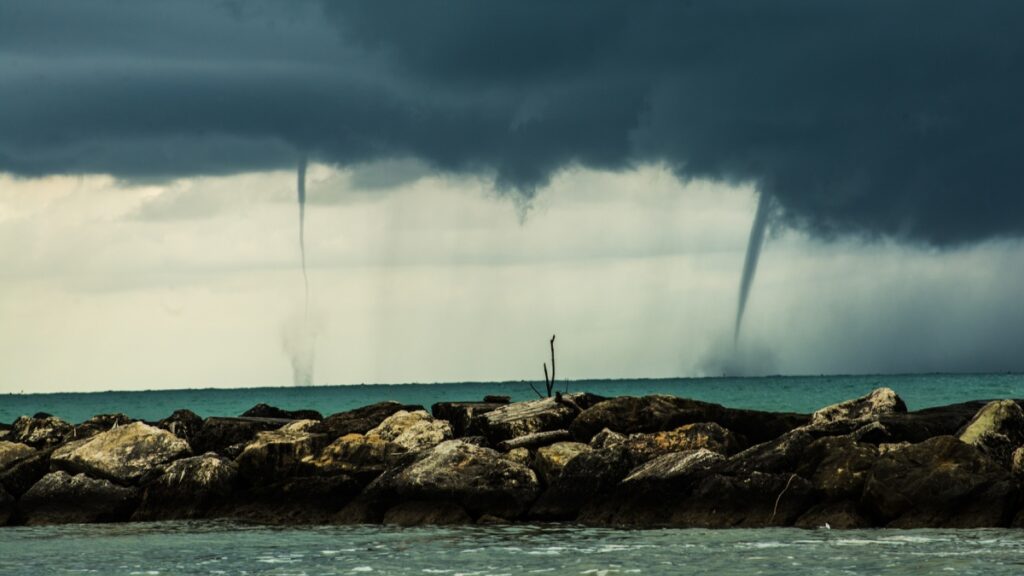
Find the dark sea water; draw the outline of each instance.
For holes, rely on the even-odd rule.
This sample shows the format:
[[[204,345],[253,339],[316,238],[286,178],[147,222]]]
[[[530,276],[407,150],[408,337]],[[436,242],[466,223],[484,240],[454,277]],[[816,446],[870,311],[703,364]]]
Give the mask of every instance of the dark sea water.
[[[1024,530],[879,530],[857,531],[778,529],[740,530],[658,530],[632,531],[563,526],[404,528],[374,526],[264,527],[218,522],[0,528],[0,574],[192,574],[265,575],[372,574],[420,575],[577,574],[601,576],[614,574],[839,575],[1024,574]],[[260,401],[288,409],[313,408],[327,414],[386,399],[427,406],[437,401],[481,399],[486,394],[507,394],[518,400],[534,397],[526,382],[345,386],[9,395],[0,396],[0,422],[10,422],[19,415],[45,411],[78,423],[97,413],[121,412],[147,420],[160,419],[178,408],[189,408],[203,416],[239,414]],[[917,375],[907,376],[791,377],[594,381],[572,382],[570,388],[610,396],[667,393],[746,408],[806,412],[886,386],[895,389],[913,409],[978,399],[1024,398],[1024,375]]]
[[[20,415],[47,412],[77,423],[99,413],[122,412],[139,419],[157,420],[180,408],[188,408],[202,416],[234,416],[261,402],[287,409],[313,408],[325,415],[384,400],[429,406],[435,402],[453,400],[478,400],[489,394],[509,395],[516,401],[535,397],[527,382],[473,383],[453,383],[388,385],[366,385],[190,390],[0,395],[0,422],[11,422]],[[570,382],[570,391],[587,391],[606,396],[664,394],[683,396],[735,407],[781,411],[810,412],[828,404],[862,395],[879,386],[887,386],[897,390],[912,410],[976,399],[1024,398],[1024,374],[1002,375],[935,375],[726,378],[620,380],[590,380]]]
[[[0,534],[0,575],[72,574],[151,575],[332,575],[355,574],[408,575],[479,575],[558,574],[591,575],[643,574],[654,575],[689,574],[786,576],[793,575],[1018,575],[1024,573],[1024,532],[1007,530],[838,531],[785,529],[687,530],[629,531],[558,526],[470,527],[448,528],[339,527],[267,528],[224,523],[160,523],[4,529]]]

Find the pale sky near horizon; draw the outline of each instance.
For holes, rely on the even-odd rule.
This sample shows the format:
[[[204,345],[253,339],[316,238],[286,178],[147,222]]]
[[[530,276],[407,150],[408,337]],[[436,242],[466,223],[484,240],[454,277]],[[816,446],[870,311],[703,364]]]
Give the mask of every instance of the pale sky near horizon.
[[[731,341],[739,275],[756,198],[753,188],[705,181],[682,182],[659,165],[615,173],[574,168],[561,173],[539,193],[520,222],[519,206],[485,179],[434,174],[407,160],[344,170],[314,163],[308,174],[307,234],[316,384],[540,379],[549,335],[557,332],[558,371],[565,378],[661,377],[730,374],[790,374],[1018,370],[1024,313],[1016,302],[1024,258],[1018,242],[993,242],[951,252],[911,248],[883,241],[843,240],[823,243],[780,227],[767,241],[738,352]],[[285,343],[303,323],[294,172],[274,171],[143,184],[124,183],[107,176],[0,179],[0,392],[23,392],[290,385],[293,377]]]
[[[0,3],[0,392],[329,384],[540,379],[550,336],[557,332],[558,375],[572,379],[720,375],[1024,371],[1022,134],[1024,118],[1024,2],[735,0],[701,2],[606,0],[373,0],[8,0]],[[297,168],[309,161],[306,234],[310,302],[305,304],[298,246]],[[737,347],[732,340],[742,277],[754,279]]]

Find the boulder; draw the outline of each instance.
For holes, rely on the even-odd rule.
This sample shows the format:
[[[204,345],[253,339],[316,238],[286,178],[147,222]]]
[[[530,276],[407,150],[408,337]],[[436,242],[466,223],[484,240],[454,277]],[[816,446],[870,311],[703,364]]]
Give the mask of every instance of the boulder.
[[[505,395],[485,395],[482,402],[488,403],[505,404],[509,404],[511,401],[511,396]]]
[[[1008,471],[978,449],[951,436],[939,436],[902,449],[885,453],[878,458],[865,481],[861,505],[873,518],[876,524],[902,528],[935,527],[961,528],[1008,526],[1015,508],[1017,493]]]
[[[707,449],[725,455],[735,453],[740,444],[730,431],[713,422],[688,424],[670,431],[630,434],[622,444],[635,454],[636,461],[640,462],[649,460],[668,453],[692,450]]]
[[[769,474],[755,472],[745,477],[740,477],[712,474],[697,483],[691,494],[679,504],[665,507],[672,509],[668,519],[668,525],[678,527],[702,527],[709,528],[791,526],[817,502],[813,488],[808,481],[795,474]]]
[[[536,452],[531,466],[536,472],[543,485],[550,485],[561,473],[564,467],[574,458],[581,454],[592,450],[587,444],[563,441],[539,448]]]
[[[538,432],[567,429],[579,413],[603,399],[587,393],[576,393],[505,405],[494,410],[482,414],[474,419],[474,424],[492,443],[496,444],[502,441]]]
[[[855,502],[860,500],[864,484],[875,462],[879,456],[879,449],[875,445],[857,442],[852,436],[822,437],[808,445],[797,465],[797,473],[809,480],[814,488],[830,500],[849,500]]]
[[[665,454],[633,469],[620,484],[599,497],[592,498],[583,503],[578,520],[590,524],[654,527],[670,525],[673,512],[692,491],[694,486],[713,472],[726,458],[720,454],[706,449],[701,449]]]
[[[236,460],[241,478],[250,484],[267,484],[280,481],[289,477],[306,475],[313,472],[312,458],[328,443],[327,435],[310,431],[318,428],[318,422],[311,420],[300,420],[271,431],[259,432],[254,440],[247,444]]]
[[[687,424],[706,422],[714,422],[740,436],[745,440],[744,445],[768,441],[808,422],[809,416],[797,414],[764,412],[726,408],[719,405],[666,395],[651,395],[642,397],[620,397],[601,402],[585,410],[572,424],[570,431],[578,441],[588,442],[599,432],[606,428],[622,434],[647,433],[671,430]]]
[[[290,411],[275,407],[264,403],[261,403],[254,406],[242,414],[241,417],[256,418],[266,418],[296,420],[314,420],[319,421],[324,418],[318,411],[306,409],[300,410]]]
[[[626,439],[626,435],[615,432],[607,428],[604,428],[590,439],[589,444],[592,448],[597,449],[606,448],[614,445],[623,443]]]
[[[810,424],[815,427],[841,421],[849,421],[866,422],[884,415],[903,413],[907,413],[907,408],[904,402],[893,390],[883,387],[874,390],[865,396],[825,407],[813,413]]]
[[[53,447],[63,443],[74,434],[74,428],[70,423],[53,416],[39,414],[32,417],[24,416],[20,417],[13,423],[11,431],[8,435],[7,440],[26,444],[35,448],[44,448]]]
[[[575,519],[583,506],[610,493],[628,474],[636,465],[629,451],[620,445],[581,453],[566,463],[561,472],[541,495],[529,511],[530,519],[564,521]]]
[[[5,441],[0,440],[0,473],[11,465],[36,453],[37,451],[31,447],[25,444]]]
[[[532,459],[532,452],[527,448],[514,448],[502,454],[503,457],[511,461],[528,466]]]
[[[552,430],[554,431],[537,432],[499,442],[497,448],[502,451],[509,451],[518,448],[534,449],[560,442],[571,440],[571,436],[567,430]]]
[[[659,492],[671,486],[678,485],[680,480],[688,480],[711,471],[727,460],[721,453],[703,448],[693,450],[687,450],[665,454],[643,464],[632,470],[622,482],[623,487],[629,491],[648,490],[653,488]]]
[[[411,464],[390,470],[377,479],[367,488],[366,493],[377,501],[394,503],[413,500],[454,502],[474,516],[489,514],[506,518],[515,518],[523,513],[536,496],[539,489],[536,474],[527,467],[504,458],[496,451],[455,440],[448,440],[423,453]]]
[[[19,514],[27,525],[123,521],[128,519],[137,503],[138,489],[119,486],[107,480],[92,478],[84,474],[70,475],[62,470],[45,475],[21,497],[18,503]]]
[[[384,514],[383,523],[404,526],[443,525],[460,525],[473,523],[472,519],[463,507],[455,503],[444,501],[439,502],[431,501],[406,501],[398,504],[390,509]]]
[[[197,437],[204,424],[203,419],[190,410],[184,409],[180,409],[173,412],[170,416],[159,421],[156,425],[168,431],[189,443],[194,448],[198,446]]]
[[[1019,480],[1024,478],[1024,446],[1023,446],[1016,449],[1011,456],[1011,472],[1014,478]]]
[[[189,444],[167,431],[141,422],[135,422],[127,425],[116,427],[85,440],[76,442],[58,449],[51,455],[51,465],[76,473],[85,473],[98,478],[106,478],[125,485],[136,482],[146,475],[158,472],[160,468],[174,460],[190,454]]]
[[[204,420],[202,426],[195,435],[191,444],[196,453],[214,452],[232,458],[237,457],[247,444],[256,437],[259,432],[275,430],[291,421],[285,420],[279,420],[248,418],[211,417]]]
[[[408,451],[416,452],[430,448],[444,441],[452,438],[452,430],[447,421],[434,419],[425,411],[421,410],[410,412],[401,409],[382,421],[378,426],[366,433],[367,438],[378,438]]]
[[[353,433],[340,437],[323,449],[314,464],[322,475],[346,474],[360,480],[365,485],[382,473],[392,456],[406,450],[377,436],[371,437]]]
[[[396,412],[403,410],[408,411],[424,410],[422,406],[414,405],[403,405],[396,402],[387,401],[374,404],[355,409],[350,411],[333,414],[323,419],[323,428],[332,440],[345,435],[354,433],[363,434],[378,426],[387,418]]]
[[[213,452],[201,455],[177,460],[166,467],[162,475],[144,488],[141,502],[132,519],[138,521],[168,520],[202,518],[210,516],[210,512],[232,497],[237,477],[237,465]]]
[[[75,427],[69,440],[80,440],[89,438],[118,426],[122,426],[134,422],[135,420],[122,413],[115,413],[111,414],[106,414],[96,415]]]
[[[919,443],[936,436],[955,435],[969,422],[986,403],[982,402],[967,402],[931,408],[905,413],[882,414],[877,421],[886,431],[886,436],[879,441],[864,438],[862,441],[894,443],[904,442]]]
[[[960,432],[958,436],[961,441],[974,446],[994,459],[1008,469],[1012,467],[1012,457],[1015,450],[1024,444],[1024,410],[1012,400],[1000,400],[987,403]]]
[[[440,402],[432,405],[431,412],[435,418],[448,421],[452,428],[455,437],[479,434],[480,430],[476,429],[473,423],[476,418],[481,415],[507,405],[509,401],[488,401],[482,402]]]
[[[24,493],[50,470],[50,455],[54,449],[38,450],[30,455],[9,465],[6,470],[0,471],[0,485],[12,496],[19,497]]]
[[[773,440],[753,446],[730,457],[723,467],[723,473],[730,475],[742,477],[749,477],[753,472],[780,474],[795,472],[800,464],[805,451],[816,439],[814,435],[804,429],[796,429]]]

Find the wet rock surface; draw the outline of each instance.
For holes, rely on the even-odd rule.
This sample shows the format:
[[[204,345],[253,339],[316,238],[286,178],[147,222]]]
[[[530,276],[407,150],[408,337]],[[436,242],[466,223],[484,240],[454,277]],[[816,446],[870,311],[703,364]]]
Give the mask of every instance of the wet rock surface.
[[[238,466],[231,461],[212,453],[180,459],[167,466],[161,475],[145,487],[140,505],[132,519],[141,521],[155,520],[203,518],[213,516],[234,493],[238,474]]]
[[[566,521],[605,526],[799,527],[971,527],[1024,525],[1024,412],[1016,400],[970,402],[910,412],[895,392],[883,389],[806,415],[739,410],[672,396],[603,399],[583,393],[517,403],[503,401],[438,403],[430,415],[420,407],[384,402],[318,419],[316,411],[285,411],[259,404],[244,416],[202,418],[182,409],[153,426],[122,415],[101,415],[75,426],[47,414],[19,418],[0,442],[0,525],[227,517],[267,524],[372,522],[405,525]]]
[[[138,494],[137,489],[119,486],[107,480],[91,478],[83,474],[71,475],[61,470],[44,476],[19,499],[18,511],[26,525],[127,521],[135,506]]]

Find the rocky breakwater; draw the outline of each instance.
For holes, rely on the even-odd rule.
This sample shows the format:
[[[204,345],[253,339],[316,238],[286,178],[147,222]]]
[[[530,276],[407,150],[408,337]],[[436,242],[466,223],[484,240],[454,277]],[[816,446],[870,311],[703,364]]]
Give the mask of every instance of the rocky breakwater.
[[[313,409],[290,412],[261,404],[239,417],[201,418],[183,409],[156,423],[137,422],[122,414],[100,415],[78,425],[42,413],[0,427],[0,525],[153,520],[226,517],[262,523],[386,523],[404,525],[562,521],[611,526],[725,526],[940,527],[1024,526],[1024,411],[1019,400],[966,403],[911,412],[893,390],[884,389],[806,415],[740,410],[673,396],[603,398],[588,394],[569,394],[515,404],[503,398],[435,404],[431,410],[386,402],[324,417]]]

